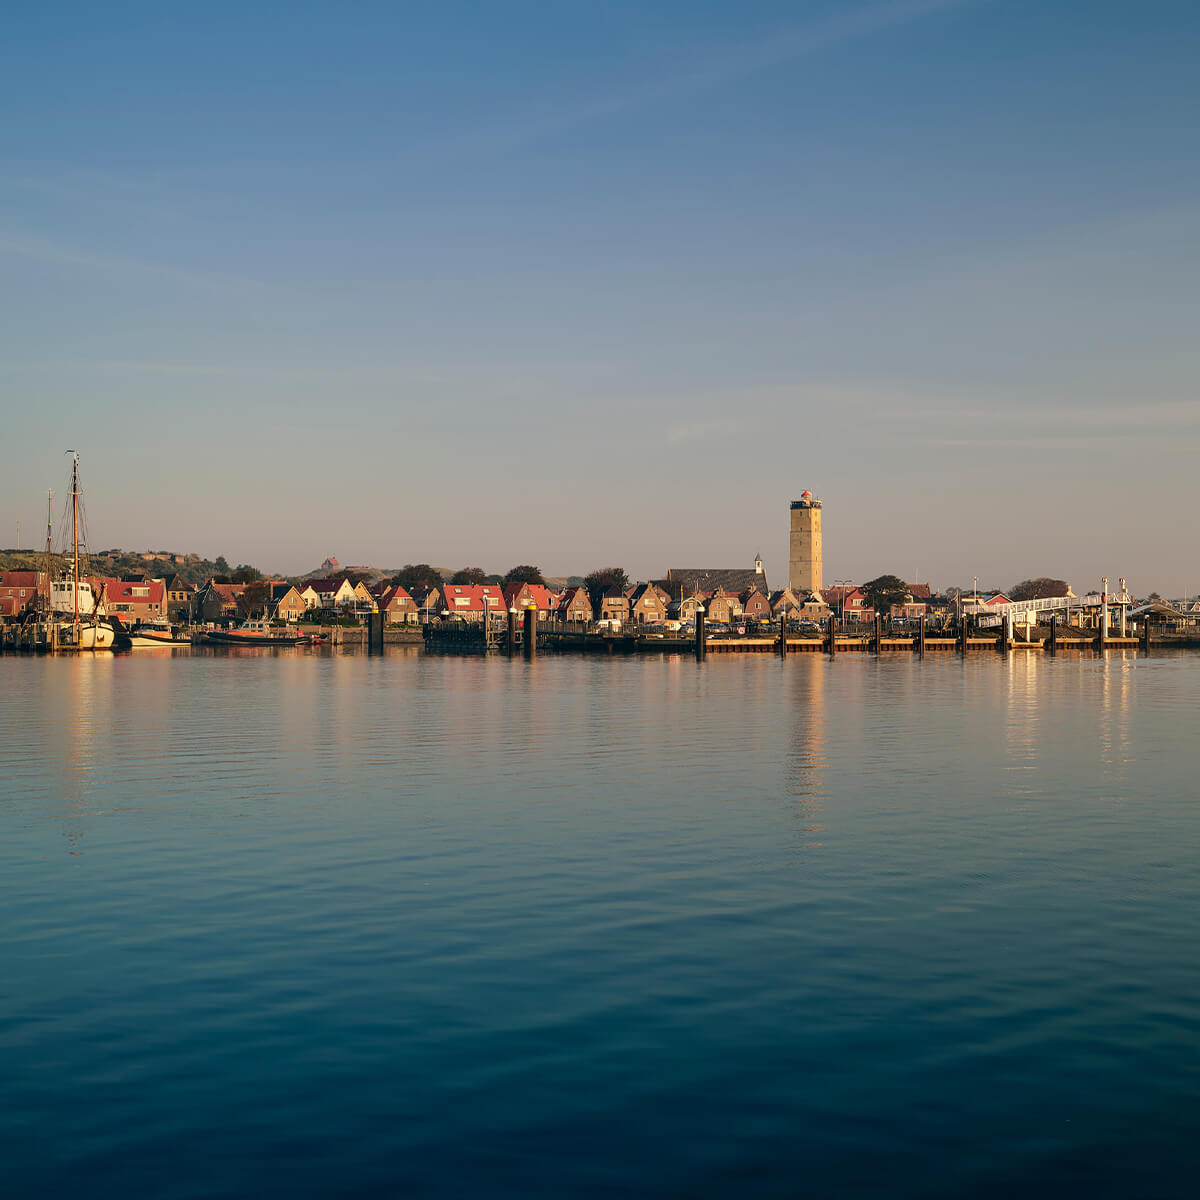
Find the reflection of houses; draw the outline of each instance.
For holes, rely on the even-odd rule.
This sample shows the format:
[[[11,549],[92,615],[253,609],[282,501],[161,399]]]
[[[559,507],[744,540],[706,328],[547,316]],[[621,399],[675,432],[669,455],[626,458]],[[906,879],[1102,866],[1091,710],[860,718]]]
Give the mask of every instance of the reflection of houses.
[[[560,601],[558,608],[558,619],[562,621],[591,621],[593,616],[593,608],[586,589],[580,585],[576,585],[567,588]]]

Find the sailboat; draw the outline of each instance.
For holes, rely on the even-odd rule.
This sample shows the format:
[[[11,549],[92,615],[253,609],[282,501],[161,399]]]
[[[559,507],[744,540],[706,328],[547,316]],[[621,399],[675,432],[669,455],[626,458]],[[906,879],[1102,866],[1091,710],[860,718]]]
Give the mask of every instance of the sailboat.
[[[113,623],[102,616],[102,603],[98,601],[85,568],[82,578],[80,570],[80,535],[82,512],[82,498],[79,486],[78,452],[71,450],[66,452],[73,456],[70,508],[72,553],[69,567],[56,576],[52,567],[50,518],[48,514],[47,551],[50,594],[49,601],[54,643],[62,650],[87,651],[112,649],[117,636]]]

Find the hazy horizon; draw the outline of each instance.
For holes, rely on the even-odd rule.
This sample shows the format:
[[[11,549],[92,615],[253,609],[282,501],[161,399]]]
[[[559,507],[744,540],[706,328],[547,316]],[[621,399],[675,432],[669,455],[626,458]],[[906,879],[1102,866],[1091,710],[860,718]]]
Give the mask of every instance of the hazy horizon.
[[[345,564],[464,563],[502,571],[525,561],[560,576],[617,564],[643,580],[676,565],[750,566],[760,552],[773,585],[787,581],[788,503],[807,487],[824,500],[825,581],[893,573],[911,581],[1004,587],[1031,576],[1064,577],[1079,593],[1124,575],[1137,594],[1196,595],[1200,571],[1185,558],[1200,436],[1200,351],[1196,344],[1200,203],[1194,144],[1200,9],[1180,2],[965,0],[781,3],[709,3],[318,8],[71,5],[13,13],[0,55],[0,263],[0,388],[4,394],[0,541],[38,543],[47,489],[64,490],[68,447],[79,448],[94,547],[186,551],[295,575],[334,555]]]

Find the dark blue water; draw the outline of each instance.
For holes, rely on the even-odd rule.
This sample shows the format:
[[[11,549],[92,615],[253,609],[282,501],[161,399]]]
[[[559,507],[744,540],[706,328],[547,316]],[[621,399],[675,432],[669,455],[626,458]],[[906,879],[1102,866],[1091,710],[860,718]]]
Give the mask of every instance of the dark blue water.
[[[248,651],[219,654],[0,660],[0,1193],[7,1195],[501,1195],[1192,1196],[1200,1160],[1200,815],[1196,778],[1200,656],[881,659],[515,661]]]

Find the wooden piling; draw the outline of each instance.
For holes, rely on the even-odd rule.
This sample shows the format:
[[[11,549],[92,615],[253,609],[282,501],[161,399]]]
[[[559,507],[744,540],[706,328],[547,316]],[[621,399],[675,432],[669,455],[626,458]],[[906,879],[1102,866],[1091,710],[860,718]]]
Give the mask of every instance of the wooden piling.
[[[1052,655],[1056,653],[1057,649],[1058,636],[1057,631],[1057,613],[1051,612],[1049,620],[1049,632],[1048,647],[1049,651]]]
[[[780,624],[779,649],[779,654],[782,659],[786,658],[787,654],[786,623],[786,616],[781,613]]]
[[[828,622],[828,652],[831,657],[836,654],[836,619],[832,612],[831,613]]]
[[[874,651],[877,658],[881,653],[882,629],[881,615],[876,611],[874,618]]]
[[[367,615],[367,647],[368,653],[382,653],[384,644],[384,614],[380,612],[372,612]]]
[[[513,657],[515,651],[516,631],[516,609],[510,607],[506,614],[507,618],[506,643],[506,654],[509,658]]]
[[[537,610],[533,607],[526,607],[524,614],[523,650],[525,659],[532,661],[536,658],[537,650],[537,630],[536,626],[537,616]]]
[[[1150,630],[1149,611],[1143,615],[1141,634],[1141,648],[1143,652],[1148,654],[1150,649]]]
[[[926,630],[926,620],[925,613],[923,612],[919,616],[918,635],[918,651],[919,657],[923,658],[925,654]]]
[[[707,650],[704,626],[705,615],[702,607],[698,605],[695,618],[696,628],[696,641],[695,652],[697,663],[705,660]]]

